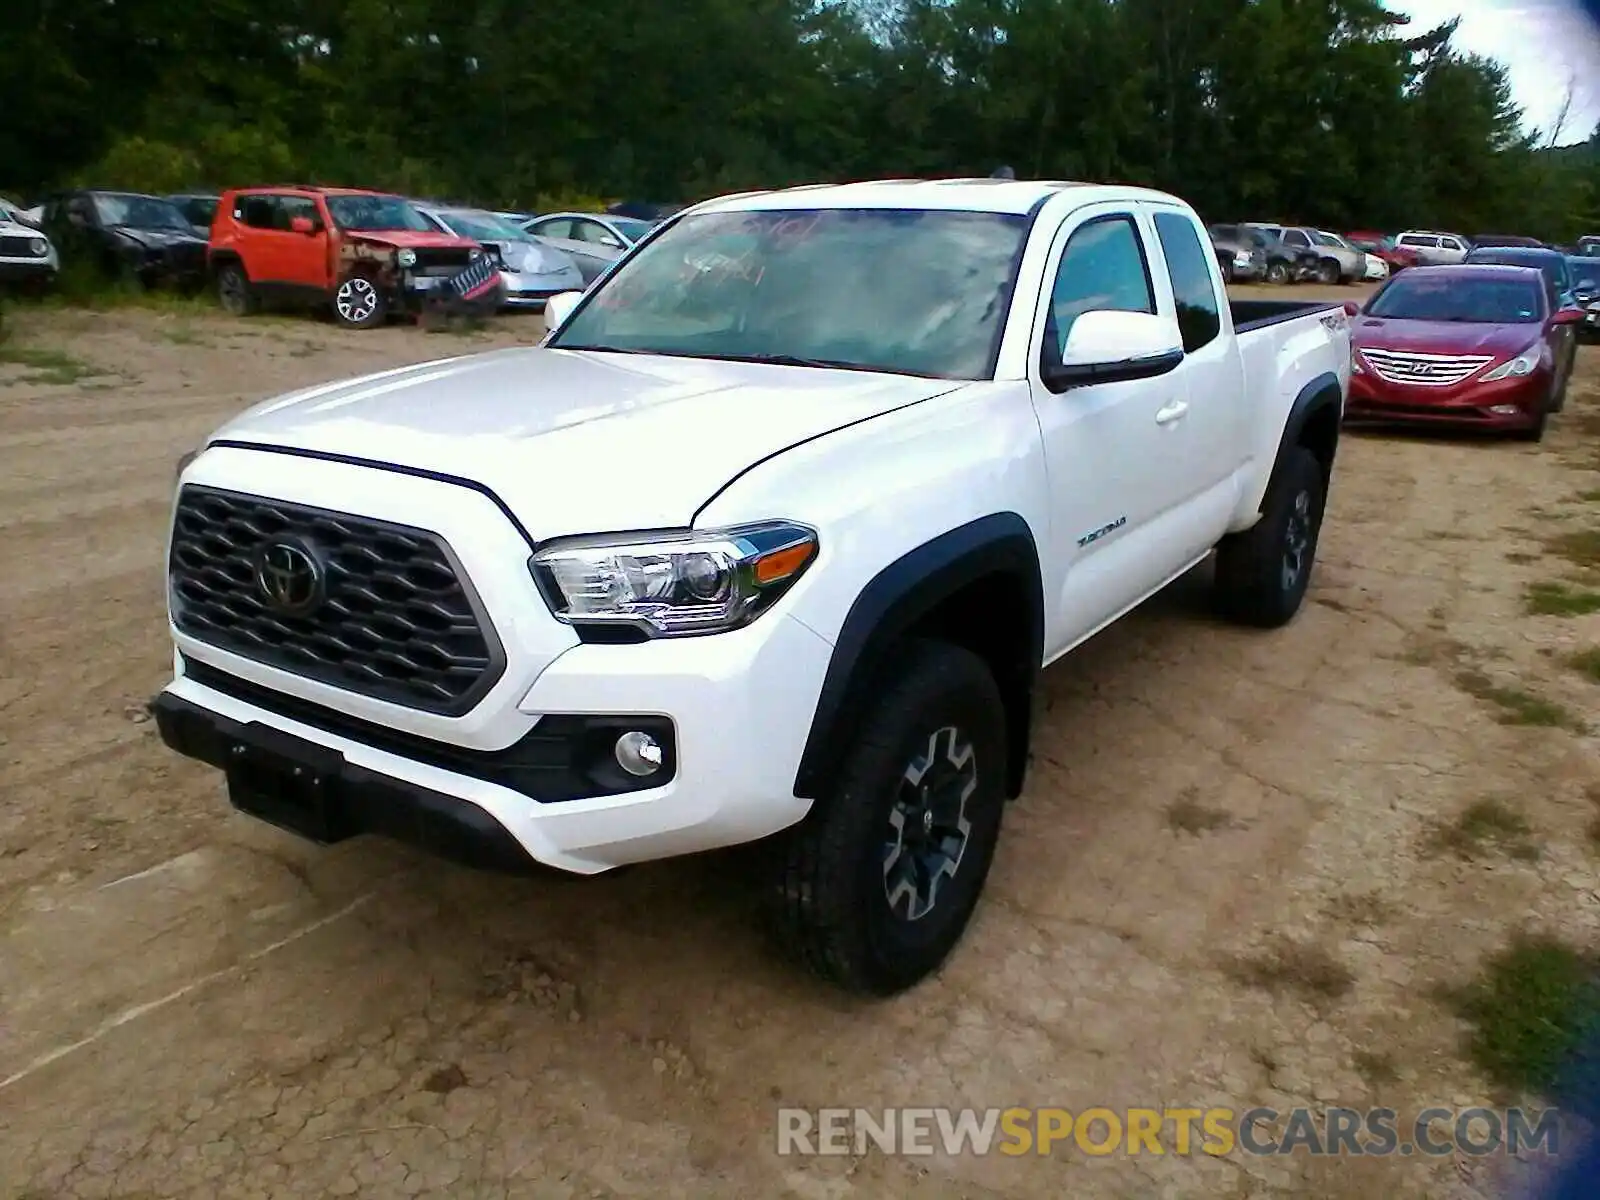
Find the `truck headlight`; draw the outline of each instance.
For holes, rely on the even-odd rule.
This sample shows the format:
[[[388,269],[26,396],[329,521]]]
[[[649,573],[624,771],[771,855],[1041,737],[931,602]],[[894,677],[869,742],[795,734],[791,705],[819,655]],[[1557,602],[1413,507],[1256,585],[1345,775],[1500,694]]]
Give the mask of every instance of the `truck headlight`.
[[[1539,366],[1544,350],[1544,342],[1537,342],[1516,356],[1494,368],[1482,376],[1482,382],[1492,382],[1511,377],[1520,377],[1529,375]]]
[[[417,255],[415,250],[411,249],[400,249],[397,254],[396,261],[401,268],[410,268],[415,266],[417,262]]]
[[[30,241],[29,246],[31,251],[34,255],[43,257],[47,255],[49,250],[49,244],[44,238],[35,238]]]
[[[1245,267],[1249,266],[1252,260],[1251,254],[1247,251],[1241,250],[1235,252],[1234,261],[1237,266]]]
[[[655,638],[718,633],[749,624],[794,584],[818,554],[817,532],[789,521],[773,521],[718,530],[669,533],[656,538],[622,537],[581,538],[557,543],[533,555],[528,565],[557,619],[575,626],[629,626]]]

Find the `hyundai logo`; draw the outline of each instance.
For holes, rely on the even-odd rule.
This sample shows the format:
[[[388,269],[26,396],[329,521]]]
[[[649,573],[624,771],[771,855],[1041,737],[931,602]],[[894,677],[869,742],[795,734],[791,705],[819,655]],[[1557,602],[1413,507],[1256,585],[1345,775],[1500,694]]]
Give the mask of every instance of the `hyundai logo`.
[[[279,541],[265,544],[257,553],[255,559],[255,573],[258,590],[269,607],[285,616],[304,616],[316,609],[325,597],[324,569],[307,546],[294,541]]]

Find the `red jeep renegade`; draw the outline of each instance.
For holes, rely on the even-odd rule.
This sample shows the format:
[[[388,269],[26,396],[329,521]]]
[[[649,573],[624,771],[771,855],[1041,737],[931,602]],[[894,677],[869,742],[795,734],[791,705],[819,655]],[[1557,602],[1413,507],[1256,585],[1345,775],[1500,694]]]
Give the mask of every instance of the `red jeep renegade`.
[[[367,328],[380,325],[391,311],[417,313],[431,296],[492,309],[498,305],[499,272],[491,256],[473,240],[440,233],[401,196],[352,189],[291,186],[226,190],[220,199],[209,235],[208,263],[223,308],[239,316],[254,311],[264,299],[277,299],[330,305],[336,321],[351,328]]]

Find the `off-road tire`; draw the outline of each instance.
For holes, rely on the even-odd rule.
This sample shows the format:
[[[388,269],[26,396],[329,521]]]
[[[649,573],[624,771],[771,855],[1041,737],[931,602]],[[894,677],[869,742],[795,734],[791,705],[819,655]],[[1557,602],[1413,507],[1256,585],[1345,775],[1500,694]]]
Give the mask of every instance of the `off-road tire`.
[[[1266,270],[1265,281],[1270,284],[1277,285],[1283,285],[1290,282],[1290,269],[1287,263],[1280,261],[1269,262]]]
[[[917,640],[904,643],[881,672],[834,781],[806,818],[776,844],[768,916],[781,949],[817,975],[849,991],[882,996],[906,990],[937,970],[965,931],[989,871],[1005,805],[1007,739],[1003,698],[987,665],[973,653],[949,643]],[[959,810],[967,826],[954,869],[927,891],[929,906],[922,916],[909,917],[921,896],[898,890],[899,866],[951,857],[936,850],[923,859],[907,847],[913,824],[899,804],[926,797],[935,768],[955,772],[956,786],[945,795],[967,794]],[[962,775],[960,747],[971,747],[971,777]],[[929,764],[928,774],[913,777],[920,760]],[[955,826],[942,819],[933,832]]]
[[[1325,494],[1321,464],[1307,449],[1298,446],[1288,450],[1279,475],[1269,487],[1261,519],[1249,530],[1227,536],[1218,547],[1215,566],[1215,593],[1219,610],[1232,621],[1261,628],[1275,628],[1287,624],[1300,609],[1310,582],[1325,504]],[[1298,567],[1291,576],[1290,557],[1298,559]]]
[[[369,329],[383,324],[388,314],[388,301],[381,283],[365,275],[355,274],[344,279],[336,286],[331,302],[333,318],[341,326],[353,329]]]
[[[216,275],[216,287],[219,305],[223,310],[231,315],[240,317],[254,314],[259,308],[259,300],[242,264],[228,261],[218,268]]]
[[[1329,286],[1338,285],[1342,280],[1341,269],[1337,261],[1329,259],[1320,261],[1317,268],[1317,279],[1319,283]]]

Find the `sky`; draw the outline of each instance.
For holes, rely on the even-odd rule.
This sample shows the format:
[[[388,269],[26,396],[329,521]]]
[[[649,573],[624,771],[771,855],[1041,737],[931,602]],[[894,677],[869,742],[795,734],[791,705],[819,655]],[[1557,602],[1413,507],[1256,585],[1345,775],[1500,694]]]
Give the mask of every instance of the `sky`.
[[[1583,4],[1575,0],[1383,0],[1387,8],[1411,16],[1414,22],[1401,32],[1420,33],[1458,15],[1463,18],[1453,43],[1458,50],[1495,58],[1507,66],[1516,101],[1524,110],[1524,126],[1548,132],[1556,121],[1570,81],[1576,83],[1571,111],[1558,139],[1559,145],[1585,141],[1600,123],[1600,25],[1589,12],[1600,10],[1600,4]]]

